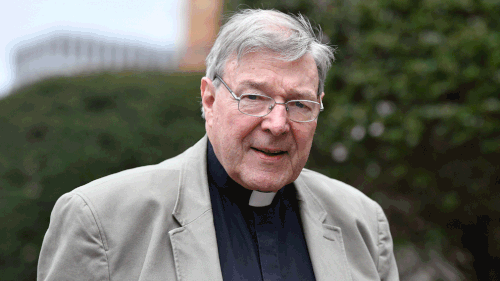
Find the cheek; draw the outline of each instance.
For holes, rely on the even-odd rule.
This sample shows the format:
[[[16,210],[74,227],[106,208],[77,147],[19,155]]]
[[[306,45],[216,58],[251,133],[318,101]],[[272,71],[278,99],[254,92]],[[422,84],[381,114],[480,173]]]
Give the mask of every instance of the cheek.
[[[234,127],[233,128],[234,117],[230,115],[232,114],[227,109],[227,105],[226,105],[221,102],[220,101],[217,105],[216,103],[216,108],[214,114],[213,130],[217,132],[221,135],[229,135],[231,134]]]
[[[305,146],[312,143],[313,135],[314,137],[315,127],[317,126],[308,126],[306,127],[299,127],[294,130],[294,135],[297,141],[300,145],[301,146]]]
[[[300,162],[305,161],[307,161],[312,144],[314,134],[316,126],[315,127],[315,123],[314,126],[302,128],[298,128],[294,130],[294,137],[296,141],[298,153],[298,157],[301,158]]]
[[[236,112],[230,112],[226,111],[225,114],[221,114],[217,116],[216,122],[214,122],[214,129],[218,134],[221,141],[221,146],[222,152],[230,157],[237,157],[237,155],[241,155],[245,147],[245,143],[247,136],[249,136],[251,132],[251,127],[252,121],[245,118]]]
[[[260,123],[260,120],[254,117],[249,116],[242,114],[238,111],[232,117],[229,127],[231,128],[233,137],[240,142],[244,142],[248,138],[250,138],[257,135],[252,133],[255,131],[256,127],[258,127]]]

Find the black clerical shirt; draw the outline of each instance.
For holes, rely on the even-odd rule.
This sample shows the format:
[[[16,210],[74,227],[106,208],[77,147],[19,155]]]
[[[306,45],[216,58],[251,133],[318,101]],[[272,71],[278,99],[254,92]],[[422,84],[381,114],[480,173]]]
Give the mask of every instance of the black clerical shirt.
[[[303,232],[296,194],[295,186],[290,184],[280,189],[269,206],[261,207],[255,207],[249,206],[249,199],[252,191],[244,188],[230,178],[216,157],[212,145],[208,141],[207,161],[207,169],[211,201],[222,275],[224,280],[270,280],[315,280],[312,266]]]

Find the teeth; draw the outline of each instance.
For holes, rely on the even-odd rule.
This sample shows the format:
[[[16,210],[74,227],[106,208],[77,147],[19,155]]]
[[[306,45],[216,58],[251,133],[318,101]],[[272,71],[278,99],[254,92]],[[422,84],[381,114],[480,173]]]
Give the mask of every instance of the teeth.
[[[265,150],[255,149],[257,150],[267,154],[272,154],[274,155],[283,153],[283,151],[273,151]]]

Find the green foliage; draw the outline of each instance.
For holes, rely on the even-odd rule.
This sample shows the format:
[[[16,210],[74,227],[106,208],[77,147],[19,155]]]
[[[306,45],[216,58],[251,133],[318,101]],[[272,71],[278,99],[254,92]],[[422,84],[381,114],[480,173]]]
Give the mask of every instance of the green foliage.
[[[0,260],[0,280],[36,280],[36,265],[43,237],[48,226],[50,213],[57,198],[76,187],[112,173],[139,166],[158,163],[187,149],[203,136],[205,132],[200,110],[199,85],[202,74],[175,74],[144,73],[140,74],[105,74],[88,77],[60,78],[48,80],[25,88],[0,101],[0,129],[2,136],[0,151]]]
[[[491,276],[500,276],[500,271],[491,264],[500,264],[500,241],[486,236],[500,233],[500,102],[498,91],[500,84],[500,1],[466,0],[387,0],[351,1],[321,0],[271,1],[233,0],[230,7],[273,8],[286,12],[302,13],[321,26],[324,34],[337,47],[336,60],[327,79],[324,102],[326,110],[320,117],[309,166],[314,169],[351,184],[380,202],[388,215],[395,240],[401,243],[410,242],[419,246],[426,253],[439,241],[444,253],[459,253],[445,256],[450,262],[465,271],[470,279],[491,280]]]

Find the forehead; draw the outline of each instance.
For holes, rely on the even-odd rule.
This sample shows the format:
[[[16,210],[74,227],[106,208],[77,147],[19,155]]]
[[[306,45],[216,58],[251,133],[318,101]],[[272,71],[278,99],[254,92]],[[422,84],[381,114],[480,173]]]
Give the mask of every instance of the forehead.
[[[226,64],[224,74],[225,80],[229,80],[235,91],[239,88],[261,88],[272,87],[273,91],[280,90],[285,92],[294,91],[305,93],[317,94],[318,85],[319,81],[316,63],[311,55],[307,54],[295,61],[287,61],[280,59],[278,55],[270,52],[253,52],[245,55],[239,60],[234,56],[230,58]]]

